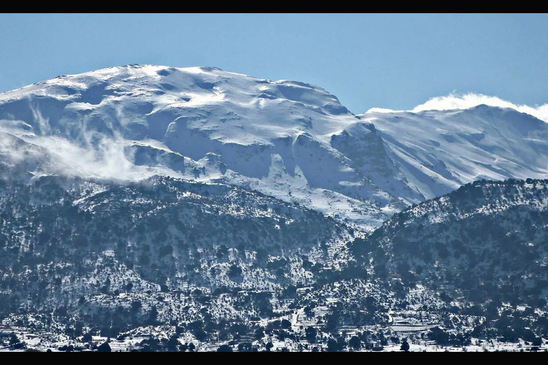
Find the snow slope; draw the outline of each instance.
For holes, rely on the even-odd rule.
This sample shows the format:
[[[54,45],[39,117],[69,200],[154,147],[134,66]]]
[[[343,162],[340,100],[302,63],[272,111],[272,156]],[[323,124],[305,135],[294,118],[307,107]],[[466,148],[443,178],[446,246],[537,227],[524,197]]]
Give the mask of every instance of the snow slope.
[[[287,201],[299,203],[336,217],[345,218],[369,228],[377,225],[405,205],[375,184],[373,178],[381,175],[388,179],[390,171],[382,143],[373,125],[361,121],[340,104],[337,98],[323,89],[300,82],[266,80],[206,67],[178,68],[145,65],[117,67],[76,75],[60,77],[0,95],[0,130],[48,150],[57,156],[67,174],[104,179],[133,180],[160,174],[175,176],[206,182],[222,182],[240,185]],[[359,147],[351,145],[356,140],[360,141]]]
[[[371,111],[359,116],[362,120],[373,123],[390,151],[390,157],[413,190],[419,192],[424,198],[429,199],[446,194],[465,184],[481,179],[492,180],[539,178],[548,178],[548,124],[530,115],[511,109],[479,105],[468,109],[438,110],[428,110],[416,112],[393,111],[389,112]]]

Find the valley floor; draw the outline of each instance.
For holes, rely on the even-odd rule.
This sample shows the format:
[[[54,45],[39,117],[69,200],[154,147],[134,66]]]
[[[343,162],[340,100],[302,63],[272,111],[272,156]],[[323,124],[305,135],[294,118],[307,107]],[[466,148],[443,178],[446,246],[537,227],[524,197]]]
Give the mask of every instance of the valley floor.
[[[142,344],[152,337],[145,335],[124,336],[117,339],[110,339],[106,337],[94,336],[91,342],[84,343],[81,338],[73,339],[63,335],[57,335],[50,333],[33,333],[23,328],[8,328],[2,327],[0,331],[16,335],[25,344],[24,348],[15,348],[3,343],[0,347],[0,352],[27,352],[31,351],[46,352],[83,352],[98,351],[99,346],[108,342],[112,352],[139,352],[144,350]],[[415,338],[412,340],[406,339],[409,343],[409,352],[532,352],[548,352],[548,344],[544,342],[541,346],[535,347],[523,341],[515,343],[510,343],[493,340],[472,339],[472,344],[460,347],[456,346],[441,346],[432,341]],[[318,343],[312,346],[305,340],[301,342],[297,341],[274,341],[271,352],[297,352],[328,351],[327,344]],[[342,350],[350,352],[403,352],[401,343],[389,342],[386,346],[370,348],[350,349]],[[192,352],[214,352],[227,343],[221,342],[201,343],[193,341],[194,347]],[[255,348],[251,351],[265,352],[264,343],[255,340],[252,344]],[[162,333],[162,328],[146,328],[144,332],[151,332]],[[184,335],[179,341],[180,345],[185,345]],[[238,351],[237,346],[232,346],[234,353]],[[167,338],[166,333],[162,338]]]

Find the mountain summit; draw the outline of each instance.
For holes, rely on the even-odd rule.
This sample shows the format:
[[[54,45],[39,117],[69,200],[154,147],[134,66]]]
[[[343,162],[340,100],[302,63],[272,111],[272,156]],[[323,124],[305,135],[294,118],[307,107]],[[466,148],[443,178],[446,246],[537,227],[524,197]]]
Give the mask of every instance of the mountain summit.
[[[548,125],[532,116],[507,109],[483,106],[462,110],[352,114],[331,94],[322,88],[296,81],[272,81],[206,67],[179,68],[147,65],[130,65],[57,78],[0,94],[0,132],[19,141],[19,148],[2,152],[19,161],[23,152],[29,172],[35,176],[58,174],[114,181],[134,181],[160,175],[208,183],[226,183],[254,190],[287,202],[296,203],[369,231],[406,206],[445,194],[467,183],[483,178],[499,180],[507,178],[548,178],[545,162],[548,155]],[[42,153],[28,153],[39,149]]]
[[[133,180],[161,174],[205,182],[224,182],[250,188],[286,201],[300,203],[330,215],[349,219],[369,227],[378,225],[391,214],[404,206],[398,199],[377,186],[372,178],[379,174],[390,175],[390,166],[374,126],[361,121],[340,104],[337,98],[323,89],[299,82],[266,80],[206,67],[178,68],[143,65],[111,68],[72,76],[63,76],[0,95],[0,129],[26,142],[46,148],[59,161],[56,171],[62,170],[78,176],[120,180]],[[360,162],[354,160],[348,154],[355,154]],[[371,157],[363,159],[362,152]]]

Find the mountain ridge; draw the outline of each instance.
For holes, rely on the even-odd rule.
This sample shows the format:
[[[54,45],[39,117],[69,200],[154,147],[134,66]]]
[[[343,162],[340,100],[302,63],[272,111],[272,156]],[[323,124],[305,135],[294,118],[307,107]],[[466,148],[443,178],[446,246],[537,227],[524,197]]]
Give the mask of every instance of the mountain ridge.
[[[267,80],[205,67],[181,68],[148,65],[118,67],[58,78],[0,95],[0,347],[92,351],[107,348],[129,351],[228,351],[314,351],[403,350],[411,344],[417,349],[493,349],[548,348],[546,287],[548,200],[548,125],[534,117],[508,109],[480,106],[463,110],[351,113],[328,91],[301,82]]]
[[[468,110],[353,114],[341,104],[336,96],[317,86],[296,81],[262,79],[209,67],[178,68],[153,65],[128,65],[63,76],[0,94],[0,130],[51,151],[54,173],[76,174],[83,177],[123,180],[145,178],[158,174],[206,182],[219,182],[243,186],[289,202],[296,202],[370,231],[405,206],[444,194],[466,183],[483,178],[495,179],[545,177],[548,173],[541,163],[548,151],[542,142],[548,134],[548,129],[537,122],[530,135],[508,136],[494,136],[490,125],[504,119],[508,111],[478,107]],[[474,127],[454,121],[458,113],[479,125]],[[513,114],[515,121],[539,121],[523,114]],[[441,145],[458,148],[447,155],[439,155]],[[445,127],[445,132],[434,134],[429,119],[438,121],[435,128]],[[540,156],[536,161],[524,160],[532,151]],[[55,161],[60,161],[60,167],[54,166]]]
[[[331,215],[341,214],[364,220],[381,221],[386,215],[379,210],[371,212],[370,205],[388,206],[401,204],[377,187],[368,177],[356,172],[342,154],[330,146],[330,136],[359,121],[339,103],[337,98],[323,89],[293,81],[270,81],[208,68],[166,68],[159,65],[107,69],[55,79],[0,96],[0,126],[21,138],[56,148],[62,142],[70,156],[87,155],[104,162],[114,158],[131,170],[137,147],[141,166],[148,160],[148,168],[166,167],[190,179],[217,180],[254,188],[287,201],[306,202]],[[362,211],[354,214],[335,206],[353,206]],[[99,170],[94,174],[105,175],[111,172]],[[163,156],[166,152],[171,155],[166,161]],[[325,161],[318,166],[317,158]],[[73,165],[84,165],[74,160]]]

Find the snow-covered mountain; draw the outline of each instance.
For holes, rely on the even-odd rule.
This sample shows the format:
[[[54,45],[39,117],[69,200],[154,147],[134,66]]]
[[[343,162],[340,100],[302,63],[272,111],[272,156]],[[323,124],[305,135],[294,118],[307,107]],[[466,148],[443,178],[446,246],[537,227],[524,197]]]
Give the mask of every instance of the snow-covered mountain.
[[[373,123],[384,142],[390,157],[400,174],[405,177],[407,184],[412,190],[418,192],[425,200],[446,194],[465,184],[482,179],[493,180],[539,178],[548,178],[548,123],[527,114],[508,108],[492,107],[484,104],[465,109],[443,110],[430,110],[414,112],[382,112],[374,111],[359,115],[362,120]],[[392,193],[397,193],[388,189]]]
[[[0,95],[0,129],[25,141],[45,148],[58,158],[57,170],[64,169],[65,173],[85,177],[130,180],[161,174],[207,182],[223,182],[240,185],[287,201],[299,203],[330,215],[350,219],[369,227],[375,226],[404,206],[398,199],[377,186],[372,178],[378,175],[389,178],[390,171],[381,140],[372,124],[362,122],[341,105],[335,96],[320,88],[299,82],[266,80],[205,67],[175,68],[159,66],[126,66],[106,69],[78,75],[60,77]],[[359,140],[359,146],[353,147],[353,140]]]
[[[483,338],[494,338],[516,343],[520,338],[530,342],[542,343],[541,338],[548,336],[548,323],[546,319],[548,273],[546,269],[548,261],[547,233],[548,215],[548,180],[479,181],[466,185],[447,195],[418,204],[397,214],[365,239],[357,239],[350,247],[358,262],[369,269],[372,276],[402,298],[418,288],[428,288],[442,299],[444,310],[456,314],[455,319],[444,321],[445,334],[435,339],[440,343],[448,343],[450,332]],[[422,318],[421,311],[437,303],[430,298],[422,309],[418,308],[408,312],[408,318]]]
[[[34,337],[23,338],[31,348],[96,349],[100,341],[116,337],[118,349],[164,350],[221,349],[280,351],[399,349],[401,339],[416,341],[414,345],[475,346],[485,338],[547,347],[546,265],[547,187],[548,175],[548,123],[514,109],[482,105],[457,109],[400,111],[373,110],[361,115],[351,114],[334,96],[321,88],[299,82],[266,80],[206,67],[182,68],[143,65],[118,67],[58,78],[0,94],[0,348],[24,349],[15,331],[29,331]],[[14,332],[6,343],[4,330]]]
[[[447,195],[413,206],[396,215],[364,240],[357,239],[351,249],[367,266],[373,263],[374,269],[382,277],[388,276],[395,280],[401,280],[405,286],[423,285],[437,288],[452,296],[463,296],[468,301],[478,304],[493,302],[505,302],[542,308],[546,307],[546,293],[548,250],[546,245],[548,216],[548,180],[528,180],[479,181],[466,185]]]
[[[544,162],[548,154],[548,124],[514,110],[482,106],[461,110],[380,113],[374,111],[355,116],[342,105],[335,96],[321,88],[300,82],[267,80],[205,67],[179,68],[160,66],[137,65],[111,68],[76,75],[64,76],[0,94],[0,133],[43,152],[34,155],[33,174],[60,174],[120,181],[134,181],[156,175],[164,175],[203,182],[219,182],[242,186],[288,202],[297,203],[343,221],[354,223],[366,230],[371,230],[408,205],[441,195],[477,179],[534,178],[548,177]],[[21,160],[19,155],[8,148],[11,159]],[[30,152],[25,152],[28,166]]]

